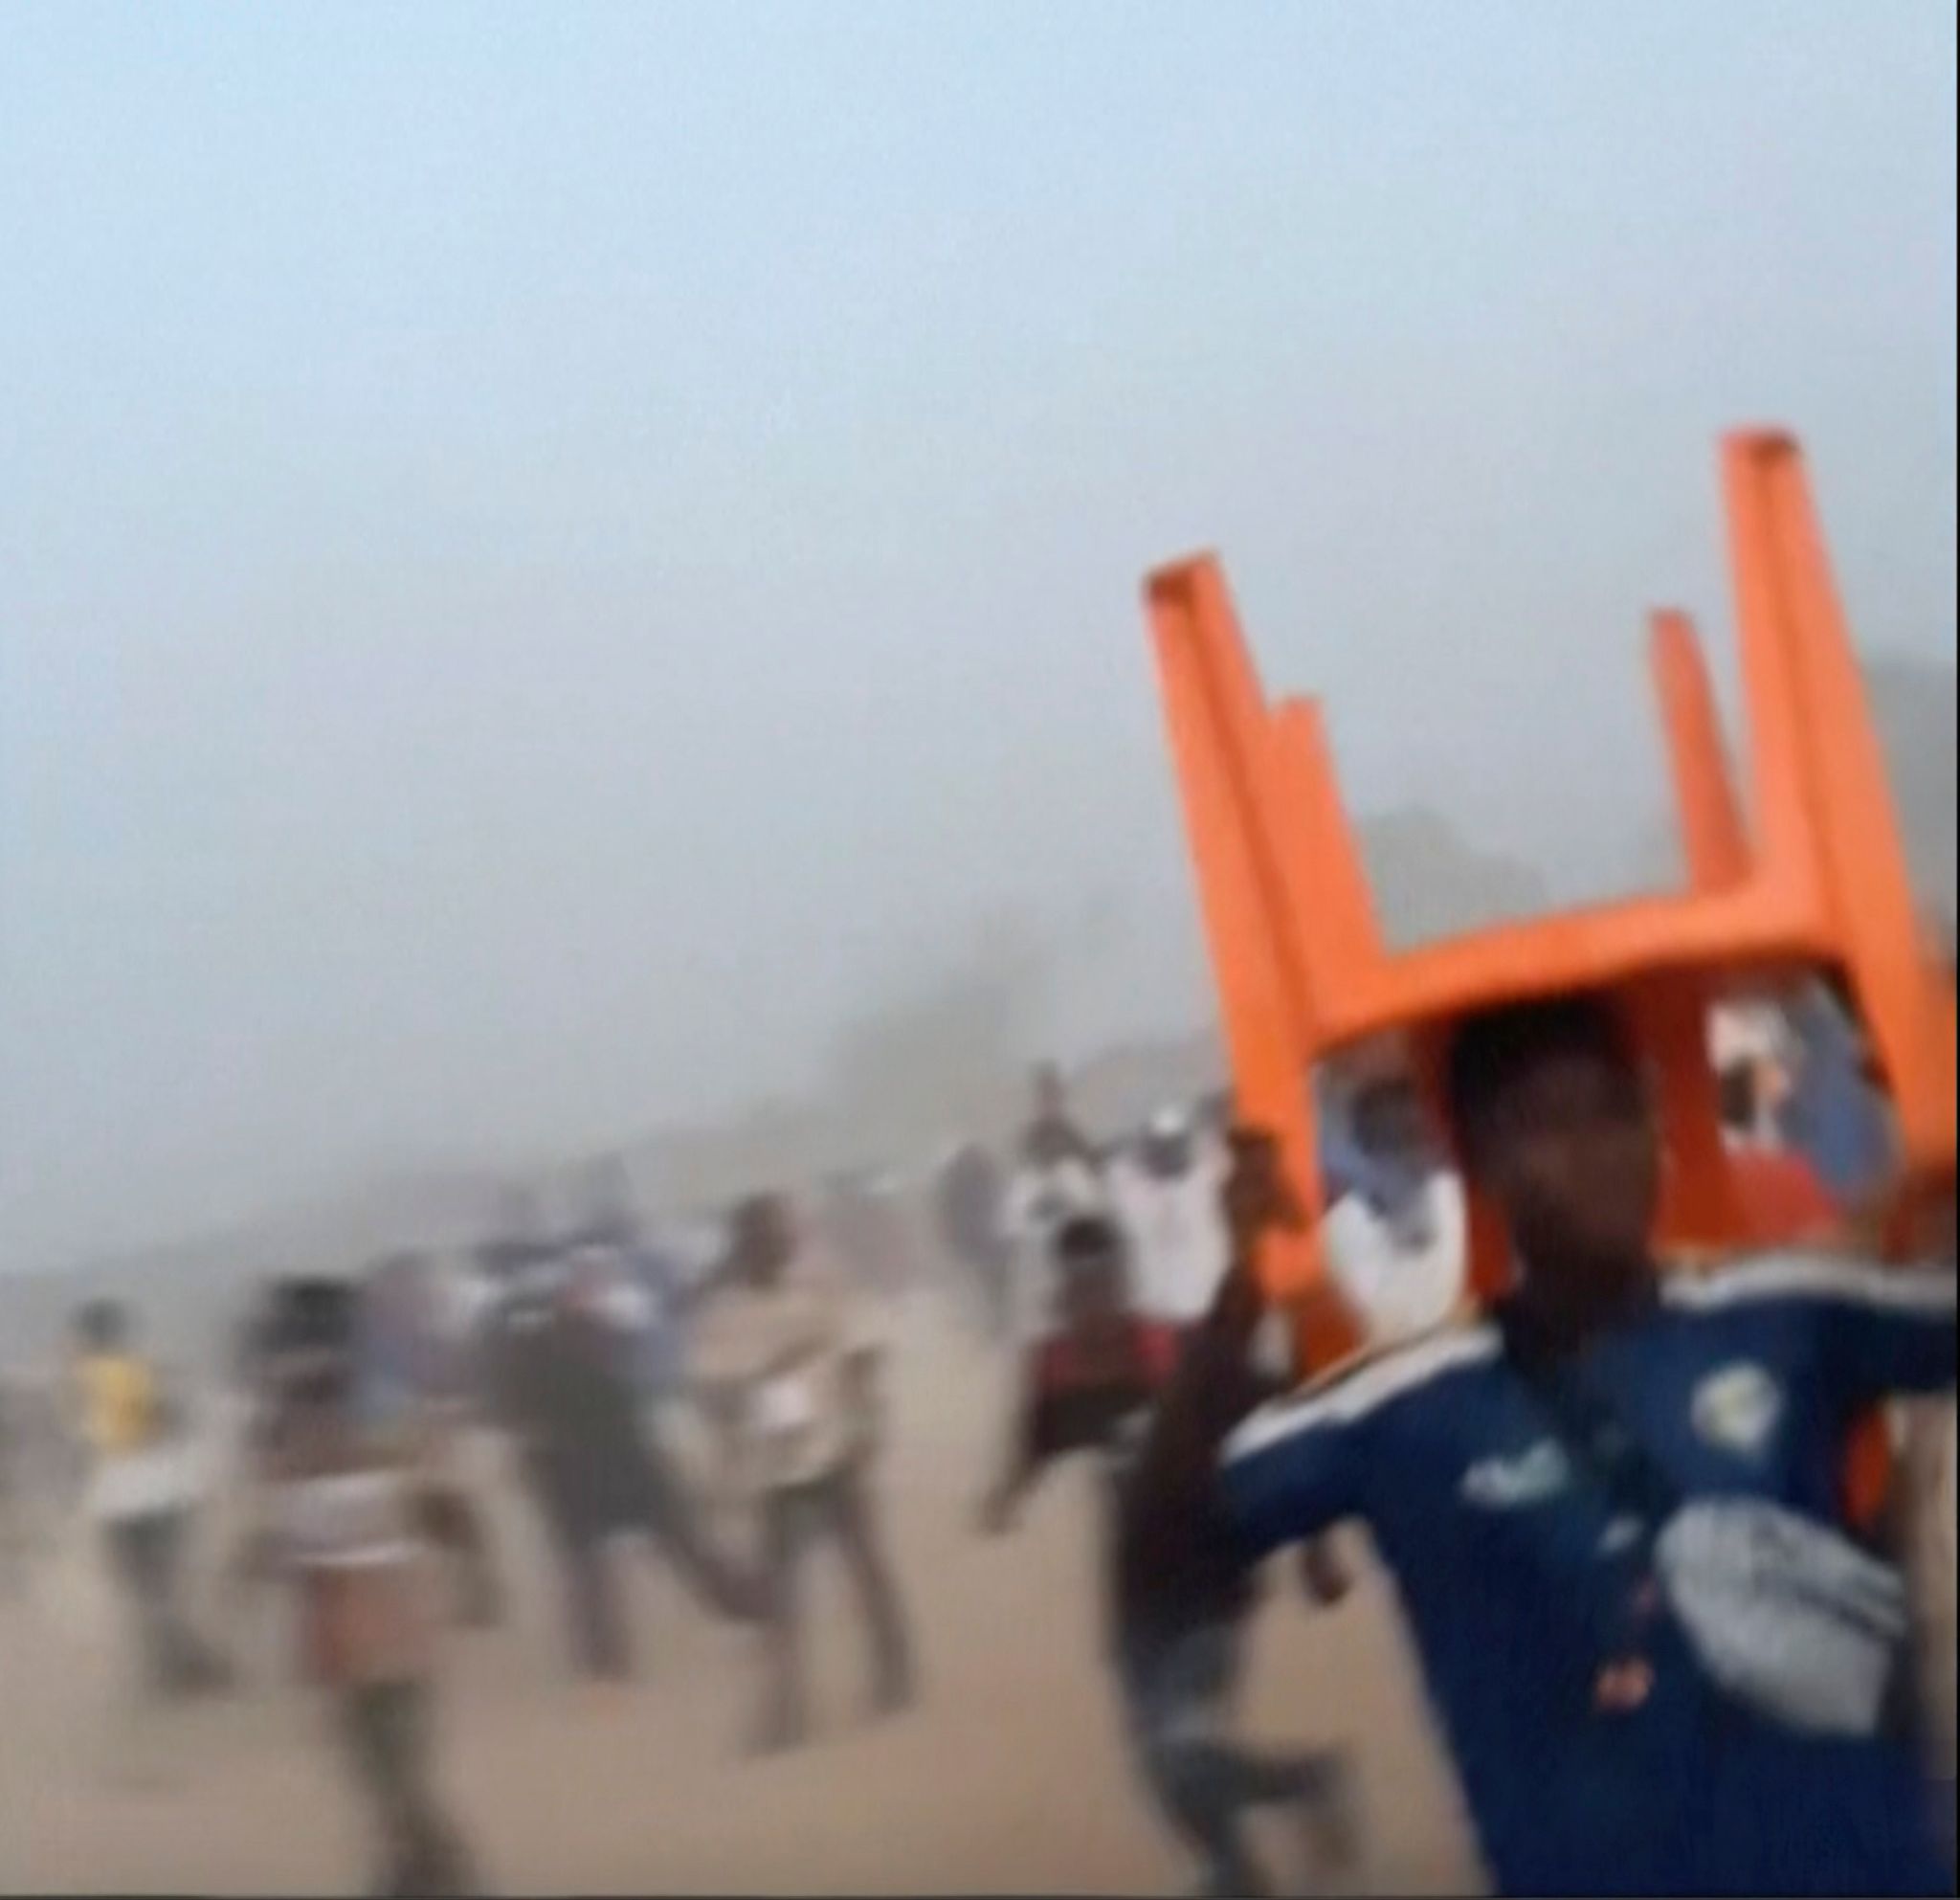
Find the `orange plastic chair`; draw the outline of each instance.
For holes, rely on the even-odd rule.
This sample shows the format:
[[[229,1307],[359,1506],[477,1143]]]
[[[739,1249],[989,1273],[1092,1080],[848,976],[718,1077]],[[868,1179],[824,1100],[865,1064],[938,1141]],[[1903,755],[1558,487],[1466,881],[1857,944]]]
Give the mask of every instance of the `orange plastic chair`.
[[[1704,659],[1691,619],[1677,609],[1657,610],[1651,619],[1650,666],[1664,720],[1681,838],[1689,883],[1696,891],[1712,892],[1731,887],[1746,879],[1749,866],[1748,836],[1733,787]]]
[[[1724,468],[1748,722],[1751,839],[1737,812],[1712,698],[1691,626],[1678,614],[1657,616],[1652,653],[1690,877],[1687,890],[1509,924],[1392,953],[1383,946],[1317,705],[1302,699],[1267,705],[1214,557],[1188,558],[1149,576],[1147,602],[1240,1115],[1275,1129],[1309,1213],[1324,1212],[1307,1081],[1314,1064],[1386,1030],[1406,1031],[1432,1084],[1451,1030],[1468,1012],[1584,988],[1615,995],[1659,1080],[1659,1108],[1670,1161],[1659,1240],[1664,1248],[1717,1252],[1746,1238],[1721,1136],[1704,1034],[1709,1002],[1728,985],[1821,966],[1841,972],[1871,1033],[1898,1117],[1907,1184],[1951,1181],[1954,1156],[1955,1018],[1952,992],[1926,967],[1884,769],[1793,440],[1776,432],[1747,432],[1725,441]],[[1322,1258],[1311,1241],[1279,1239],[1260,1262],[1269,1295],[1300,1313],[1303,1366],[1321,1367],[1353,1340],[1352,1323],[1334,1316]],[[1505,1284],[1509,1261],[1487,1209],[1472,1208],[1471,1280],[1486,1295]]]
[[[1666,721],[1669,757],[1682,847],[1690,884],[1697,890],[1718,890],[1736,883],[1748,873],[1748,843],[1732,784],[1704,656],[1691,620],[1678,610],[1659,610],[1651,618],[1650,664]],[[1840,1502],[1847,1520],[1867,1532],[1875,1532],[1893,1484],[1895,1465],[1885,1407],[1878,1406],[1861,1415],[1848,1429],[1840,1468]]]

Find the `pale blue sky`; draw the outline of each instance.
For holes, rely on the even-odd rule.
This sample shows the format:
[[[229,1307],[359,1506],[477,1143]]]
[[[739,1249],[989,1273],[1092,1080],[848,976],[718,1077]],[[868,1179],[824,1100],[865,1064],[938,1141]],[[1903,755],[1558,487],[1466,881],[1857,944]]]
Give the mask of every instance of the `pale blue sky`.
[[[191,1227],[379,1160],[575,1142],[806,1075],[835,1015],[1002,896],[1056,908],[1085,882],[1121,901],[1134,940],[1063,1008],[1062,1040],[1205,1014],[1202,969],[1135,597],[1144,566],[1197,543],[1222,547],[1271,677],[1327,689],[1356,799],[1437,796],[1485,840],[1529,849],[1570,883],[1637,831],[1659,789],[1635,643],[1643,604],[1676,595],[1725,624],[1712,441],[1731,420],[1774,417],[1805,435],[1854,614],[1870,644],[1951,654],[1955,567],[1954,22],[1935,4],[907,5],[89,7],[9,7],[0,56],[0,1248],[12,1264]]]

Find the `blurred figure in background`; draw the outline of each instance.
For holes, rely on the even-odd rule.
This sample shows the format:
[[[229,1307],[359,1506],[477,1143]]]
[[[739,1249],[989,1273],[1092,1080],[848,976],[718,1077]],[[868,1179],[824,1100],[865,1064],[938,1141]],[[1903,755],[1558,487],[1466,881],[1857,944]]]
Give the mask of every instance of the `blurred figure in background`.
[[[1789,1089],[1782,1022],[1767,1012],[1716,1011],[1710,1037],[1723,1129],[1732,1175],[1753,1243],[1766,1246],[1826,1241],[1842,1231],[1846,1218],[1807,1155],[1785,1143],[1778,1108]]]
[[[550,1534],[560,1570],[569,1637],[579,1666],[594,1679],[621,1679],[631,1673],[630,1644],[609,1565],[609,1546],[622,1533],[644,1535],[702,1602],[724,1617],[753,1614],[753,1586],[714,1549],[700,1523],[692,1501],[642,1419],[631,1369],[633,1341],[624,1335],[612,1283],[604,1273],[574,1268],[558,1248],[540,1243],[523,1257],[508,1252],[502,1262],[510,1277],[490,1323],[487,1374],[496,1418],[510,1434],[524,1481]]]
[[[1441,1324],[1462,1299],[1467,1254],[1467,1208],[1463,1187],[1423,1101],[1399,1040],[1390,1039],[1358,1052],[1342,1064],[1329,1093],[1333,1118],[1345,1123],[1346,1142],[1331,1140],[1327,1211],[1322,1228],[1330,1272],[1372,1346],[1408,1338]]]
[[[1132,1145],[1109,1163],[1106,1173],[1110,1201],[1127,1241],[1135,1307],[1140,1315],[1182,1330],[1197,1323],[1209,1308],[1229,1262],[1230,1246],[1222,1207],[1222,1188],[1228,1165],[1225,1144],[1178,1107],[1166,1107],[1154,1115]]]
[[[943,1158],[934,1180],[935,1211],[940,1241],[960,1278],[962,1294],[969,1301],[986,1339],[998,1343],[1007,1337],[1012,1321],[1015,1246],[1008,1222],[1008,1184],[999,1163],[984,1143],[963,1139]]]
[[[469,1415],[472,1380],[470,1317],[427,1255],[408,1250],[386,1257],[370,1268],[359,1295],[356,1368],[362,1415],[378,1427],[415,1442],[418,1486],[415,1499],[419,1524],[451,1569],[457,1616],[470,1626],[491,1627],[501,1616],[502,1591],[484,1512],[469,1486],[460,1439]]]
[[[361,1295],[351,1284],[311,1279],[285,1284],[273,1296],[263,1366],[269,1407],[263,1452],[267,1512],[263,1534],[272,1566],[297,1588],[309,1672],[334,1701],[337,1726],[354,1783],[374,1822],[376,1864],[372,1891],[385,1895],[451,1895],[477,1891],[479,1882],[434,1792],[431,1760],[435,1628],[420,1503],[429,1478],[418,1463],[416,1432],[364,1411],[360,1399]]]
[[[171,1697],[227,1688],[232,1672],[218,1653],[193,1630],[181,1600],[185,1556],[204,1482],[185,1413],[138,1340],[133,1320],[121,1302],[104,1298],[86,1303],[75,1316],[73,1375],[83,1440],[92,1457],[84,1509],[100,1530],[113,1575],[133,1612],[145,1676],[153,1693]]]
[[[1071,1118],[1059,1069],[1049,1063],[1036,1071],[1034,1112],[1021,1139],[1017,1165],[1008,1193],[1007,1226],[1014,1245],[1013,1335],[1022,1343],[1047,1333],[1055,1322],[1056,1281],[1052,1242],[1060,1226],[1077,1215],[1107,1213],[1108,1200],[1102,1155]]]
[[[734,1216],[730,1277],[703,1311],[695,1338],[695,1375],[703,1408],[726,1434],[737,1482],[758,1513],[768,1621],[768,1684],[752,1748],[766,1754],[801,1745],[810,1729],[801,1646],[800,1582],[806,1554],[818,1540],[835,1543],[856,1590],[873,1647],[872,1710],[884,1715],[907,1706],[914,1695],[913,1642],[885,1548],[871,1474],[882,1434],[878,1382],[879,1342],[869,1330],[862,1302],[851,1299],[833,1265],[811,1257],[783,1196],[760,1194],[742,1204]]]
[[[1182,1338],[1176,1325],[1140,1310],[1132,1301],[1123,1231],[1106,1218],[1080,1215],[1063,1225],[1056,1240],[1060,1274],[1061,1328],[1029,1352],[1013,1412],[1005,1468],[982,1503],[981,1528],[991,1535],[1006,1531],[1050,1463],[1074,1453],[1089,1453],[1102,1466],[1104,1523],[1102,1563],[1109,1647],[1137,1769],[1157,1806],[1202,1864],[1204,1892],[1223,1896],[1266,1893],[1267,1880],[1243,1835],[1245,1819],[1262,1806],[1295,1810],[1316,1859],[1347,1860],[1353,1850],[1349,1777],[1341,1755],[1324,1750],[1258,1751],[1236,1743],[1228,1732],[1242,1665],[1244,1632],[1256,1600],[1255,1578],[1236,1564],[1220,1563],[1192,1577],[1184,1601],[1190,1616],[1173,1627],[1143,1620],[1126,1628],[1120,1614],[1119,1534],[1125,1486],[1152,1407],[1175,1367]]]
[[[590,1298],[599,1303],[616,1327],[629,1375],[642,1401],[657,1406],[677,1396],[684,1385],[689,1288],[675,1251],[650,1235],[634,1205],[630,1179],[623,1159],[607,1155],[589,1172],[585,1189],[585,1214],[567,1241]]]

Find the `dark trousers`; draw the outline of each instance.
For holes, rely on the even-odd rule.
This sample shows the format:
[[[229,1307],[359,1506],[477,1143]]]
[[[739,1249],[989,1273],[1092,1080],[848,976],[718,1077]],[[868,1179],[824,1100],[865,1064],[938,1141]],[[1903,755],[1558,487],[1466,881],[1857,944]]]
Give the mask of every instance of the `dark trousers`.
[[[1169,1641],[1127,1643],[1118,1658],[1127,1732],[1138,1770],[1158,1807],[1201,1862],[1207,1893],[1258,1896],[1270,1890],[1264,1871],[1243,1840],[1243,1818],[1257,1807],[1298,1803],[1317,1830],[1313,1844],[1320,1857],[1341,1861],[1353,1851],[1345,1827],[1345,1777],[1341,1756],[1329,1751],[1258,1752],[1232,1743],[1225,1732],[1241,1661],[1241,1632],[1231,1623],[1204,1625]]]
[[[111,1522],[106,1528],[110,1562],[136,1612],[145,1675],[152,1690],[162,1694],[178,1694],[216,1686],[228,1673],[218,1658],[189,1626],[178,1602],[178,1579],[189,1513],[160,1511]]]
[[[439,1811],[431,1776],[430,1690],[424,1683],[401,1681],[360,1685],[343,1691],[340,1713],[342,1733],[357,1785],[375,1818],[379,1841],[378,1869],[374,1891],[383,1895],[452,1895],[471,1892],[475,1884],[460,1843]]]
[[[859,1600],[873,1646],[874,1707],[887,1711],[908,1701],[913,1689],[913,1655],[908,1627],[883,1545],[872,1494],[860,1469],[849,1465],[825,1477],[769,1492],[762,1503],[763,1567],[768,1614],[768,1689],[757,1745],[765,1749],[794,1745],[808,1730],[802,1656],[799,1575],[805,1554],[818,1538],[835,1541]]]
[[[608,1542],[618,1531],[639,1531],[658,1549],[698,1600],[721,1615],[738,1618],[754,1615],[756,1589],[715,1550],[696,1516],[691,1503],[656,1448],[642,1445],[632,1459],[618,1462],[603,1487],[592,1485],[588,1474],[542,1463],[534,1467],[534,1482],[558,1557],[567,1622],[578,1666],[596,1678],[622,1678],[632,1673],[631,1646],[609,1561]]]

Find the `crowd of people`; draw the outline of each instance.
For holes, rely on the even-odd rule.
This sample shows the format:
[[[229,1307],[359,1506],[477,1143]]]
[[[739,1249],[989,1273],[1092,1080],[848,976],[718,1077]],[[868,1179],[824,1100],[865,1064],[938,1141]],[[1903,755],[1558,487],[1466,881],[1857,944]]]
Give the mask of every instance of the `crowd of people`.
[[[477,1890],[478,1869],[434,1790],[432,1704],[441,1628],[497,1625],[510,1593],[472,1442],[487,1433],[501,1442],[556,1567],[570,1668],[593,1684],[620,1683],[634,1672],[616,1570],[630,1542],[663,1562],[706,1612],[758,1631],[760,1683],[750,1746],[760,1754],[795,1748],[812,1732],[800,1657],[799,1578],[814,1546],[834,1547],[857,1589],[873,1643],[872,1712],[895,1717],[916,1693],[911,1626],[881,1530],[875,1471],[884,1425],[878,1284],[840,1261],[786,1196],[759,1193],[732,1208],[712,1259],[648,1238],[614,1170],[589,1186],[581,1218],[553,1232],[519,1195],[467,1259],[398,1251],[349,1276],[275,1277],[255,1289],[224,1356],[244,1420],[229,1445],[213,1427],[212,1395],[164,1367],[129,1304],[94,1297],[75,1313],[67,1381],[45,1431],[34,1430],[24,1384],[11,1382],[0,1428],[0,1496],[10,1566],[27,1562],[26,1506],[52,1493],[29,1469],[48,1442],[78,1447],[85,1470],[67,1490],[93,1531],[134,1637],[140,1693],[156,1704],[228,1692],[239,1673],[190,1601],[186,1557],[207,1505],[225,1494],[232,1545],[219,1572],[230,1610],[256,1591],[284,1590],[296,1614],[298,1672],[334,1703],[348,1773],[374,1823],[377,1891],[422,1894]],[[712,1446],[702,1471],[676,1453],[692,1425]],[[736,1509],[746,1533],[724,1534],[710,1521]]]
[[[999,1448],[974,1448],[980,1531],[1008,1534],[1052,1463],[1079,1453],[1098,1469],[1105,1660],[1140,1788],[1216,1894],[1268,1890],[1245,1823],[1259,1809],[1295,1816],[1305,1881],[1353,1859],[1361,1837],[1355,1774],[1339,1749],[1252,1747],[1232,1717],[1264,1559],[1290,1549],[1289,1596],[1317,1610],[1339,1602],[1354,1577],[1341,1526],[1364,1521],[1393,1581],[1491,1872],[1503,1891],[1951,1891],[1951,1854],[1922,1765],[1953,1755],[1896,1665],[1911,1623],[1882,1495],[1898,1396],[1951,1391],[1954,1345],[1951,1263],[1920,1274],[1792,1253],[1846,1237],[1885,1172],[1884,1107],[1828,994],[1795,999],[1720,1015],[1710,1038],[1726,1129],[1760,1255],[1715,1275],[1662,1274],[1652,1244],[1661,1158],[1641,1075],[1606,1003],[1577,997],[1476,1017],[1456,1036],[1439,1123],[1398,1044],[1372,1045],[1315,1083],[1327,1270],[1368,1343],[1352,1366],[1301,1387],[1252,1270],[1264,1235],[1303,1218],[1264,1131],[1236,1126],[1223,1097],[1166,1106],[1114,1139],[1090,1134],[1049,1067],[1012,1151],[962,1142],[924,1183],[946,1292],[1013,1373]],[[555,1230],[520,1196],[467,1259],[398,1252],[349,1278],[278,1278],[256,1290],[229,1356],[247,1411],[237,1480],[247,1498],[226,1587],[284,1589],[298,1614],[300,1671],[332,1706],[346,1772],[372,1822],[378,1892],[474,1891],[484,1875],[440,1789],[433,1706],[443,1625],[496,1625],[510,1593],[472,1442],[498,1435],[553,1559],[569,1668],[593,1685],[620,1685],[635,1668],[615,1574],[629,1541],[673,1573],[705,1614],[755,1630],[758,1682],[748,1748],[774,1755],[811,1740],[801,1581],[820,1546],[840,1559],[870,1642],[869,1716],[898,1719],[922,1691],[922,1660],[880,1496],[895,1302],[928,1281],[889,1176],[834,1178],[819,1203],[761,1192],[728,1209],[714,1247],[685,1250],[647,1230],[618,1168],[604,1169]],[[187,1598],[183,1555],[216,1480],[193,1395],[162,1370],[130,1308],[97,1298],[77,1312],[65,1415],[87,1458],[80,1498],[127,1608],[145,1692],[161,1699],[225,1694],[237,1671]],[[1520,1263],[1515,1293],[1481,1308],[1464,1286],[1470,1193],[1499,1210]],[[29,1452],[59,1438],[13,1396],[0,1419],[0,1530],[16,1523]],[[1879,1497],[1862,1508],[1848,1478],[1861,1438],[1879,1442]]]

